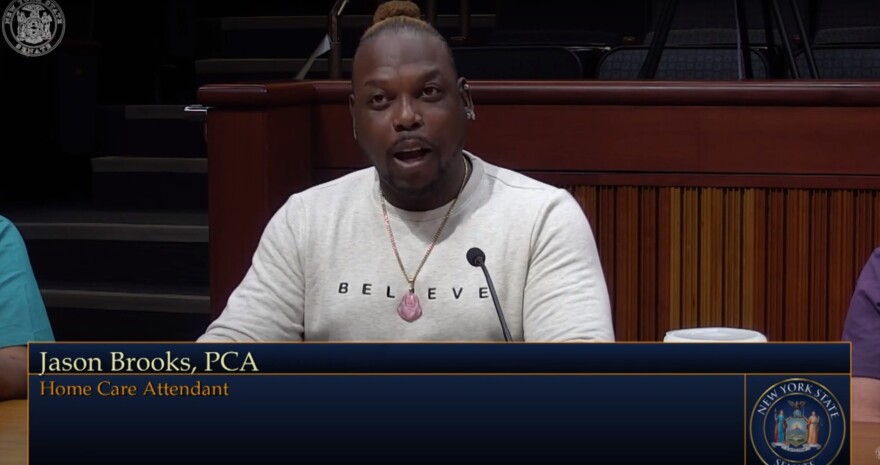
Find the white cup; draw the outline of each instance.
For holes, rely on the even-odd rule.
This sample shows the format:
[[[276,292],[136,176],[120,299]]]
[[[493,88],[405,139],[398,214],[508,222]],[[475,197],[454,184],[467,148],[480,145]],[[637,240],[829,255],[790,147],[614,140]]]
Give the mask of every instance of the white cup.
[[[761,333],[756,331],[738,328],[718,327],[708,327],[704,328],[693,328],[668,331],[663,342],[702,343],[709,342],[740,343],[754,343],[767,342],[767,338]]]

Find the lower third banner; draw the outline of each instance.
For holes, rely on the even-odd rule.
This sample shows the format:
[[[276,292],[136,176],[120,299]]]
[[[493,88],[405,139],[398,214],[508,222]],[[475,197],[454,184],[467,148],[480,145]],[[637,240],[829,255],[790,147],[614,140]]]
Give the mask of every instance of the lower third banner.
[[[447,463],[470,462],[547,463],[639,463],[824,464],[849,462],[850,351],[848,344],[726,344],[36,344],[30,344],[29,463],[33,465],[72,463],[108,464],[169,463]],[[793,349],[819,364],[816,371],[787,371]],[[643,365],[645,358],[656,361],[651,368]]]

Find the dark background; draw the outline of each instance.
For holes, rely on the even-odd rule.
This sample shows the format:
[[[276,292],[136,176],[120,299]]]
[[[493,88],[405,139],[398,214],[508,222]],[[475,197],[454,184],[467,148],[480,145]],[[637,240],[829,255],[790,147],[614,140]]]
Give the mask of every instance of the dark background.
[[[292,79],[324,34],[331,1],[302,0],[230,2],[183,0],[148,1],[60,0],[67,27],[60,46],[44,57],[24,58],[0,42],[0,88],[3,92],[3,120],[0,126],[0,214],[11,219],[22,231],[58,340],[190,340],[200,335],[209,321],[208,283],[207,156],[201,121],[184,113],[183,106],[195,103],[198,86],[209,83]],[[459,27],[460,1],[437,1],[442,31],[454,48],[461,74],[474,78],[527,79],[631,79],[643,59],[629,52],[649,42],[662,6],[661,0],[529,1],[471,0],[471,29],[465,37]],[[697,47],[699,54],[683,58],[682,70],[697,66],[693,74],[665,74],[681,79],[737,79],[731,36],[735,26],[732,0],[680,0],[667,44],[671,47]],[[873,0],[799,0],[808,37],[828,48],[851,43],[876,51],[880,40],[880,3]],[[747,0],[748,27],[756,35],[753,51],[769,79],[787,79],[792,75],[781,59],[779,46],[767,47],[760,1]],[[349,5],[342,23],[343,56],[350,59],[377,1],[354,1]],[[880,77],[880,60],[845,61],[829,60],[828,76],[856,79]],[[798,54],[804,38],[794,26],[789,2],[781,1],[787,32]],[[320,59],[306,78],[327,78],[327,60]],[[601,66],[612,53],[623,58],[615,68]],[[703,66],[717,55],[725,65],[717,69]]]

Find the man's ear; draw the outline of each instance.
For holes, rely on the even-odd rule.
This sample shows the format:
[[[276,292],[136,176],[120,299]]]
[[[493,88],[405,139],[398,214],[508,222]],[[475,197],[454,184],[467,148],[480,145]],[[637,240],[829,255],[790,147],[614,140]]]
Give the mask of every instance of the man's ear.
[[[464,105],[465,109],[474,110],[474,101],[471,97],[471,88],[466,79],[462,77],[463,78],[458,78],[458,91],[461,95],[461,100]]]
[[[465,77],[460,77],[458,81],[458,85],[460,94],[465,110],[468,114],[472,114],[474,111],[474,106],[470,91],[469,85]]]
[[[354,95],[350,93],[349,98],[349,105],[350,115],[352,122],[352,126],[353,136],[356,141],[357,139],[357,135],[355,122],[354,109]]]

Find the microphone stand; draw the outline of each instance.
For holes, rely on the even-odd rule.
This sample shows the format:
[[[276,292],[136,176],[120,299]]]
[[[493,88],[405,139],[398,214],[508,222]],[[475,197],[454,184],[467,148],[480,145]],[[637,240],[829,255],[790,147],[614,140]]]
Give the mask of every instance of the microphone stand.
[[[492,280],[482,258],[477,258],[476,261],[484,273],[493,302],[501,324],[504,337],[506,342],[511,342],[512,338],[505,320]]]

